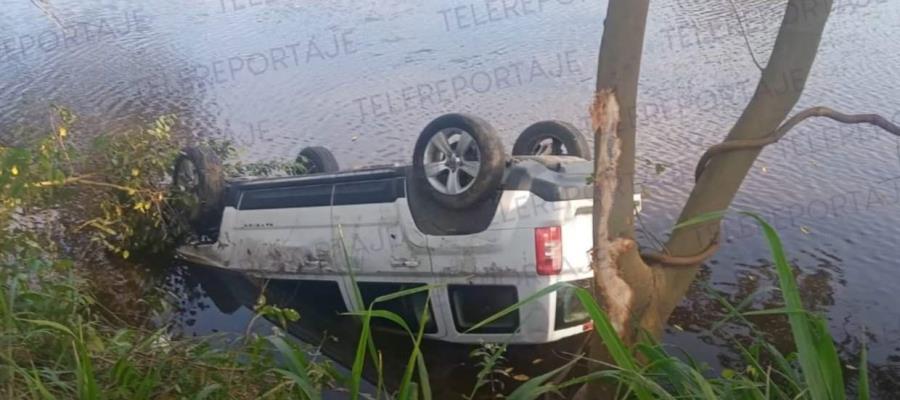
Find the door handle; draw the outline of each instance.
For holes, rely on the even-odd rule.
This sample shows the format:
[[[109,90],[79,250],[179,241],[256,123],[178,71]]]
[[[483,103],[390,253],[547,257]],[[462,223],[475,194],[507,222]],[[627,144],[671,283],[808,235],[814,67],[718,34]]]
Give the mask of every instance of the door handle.
[[[308,256],[305,263],[310,266],[321,268],[327,267],[329,264],[329,257],[325,256],[322,257]]]
[[[395,259],[391,261],[391,266],[395,268],[417,268],[420,264],[417,260],[399,259]]]

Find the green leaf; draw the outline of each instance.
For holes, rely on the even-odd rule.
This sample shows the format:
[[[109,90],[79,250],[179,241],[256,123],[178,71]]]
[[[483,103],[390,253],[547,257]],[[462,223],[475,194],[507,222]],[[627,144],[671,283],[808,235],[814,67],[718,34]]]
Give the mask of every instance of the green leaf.
[[[444,285],[438,284],[440,285],[423,285],[403,290],[378,297],[373,300],[370,306],[379,303],[390,301],[396,299],[431,290],[431,289],[443,287]]]
[[[858,400],[869,400],[870,396],[870,392],[868,372],[867,353],[867,347],[865,341],[865,336],[863,335],[862,347],[860,357],[858,383]]]
[[[491,323],[513,312],[518,311],[521,307],[538,299],[563,287],[576,287],[566,282],[560,282],[544,288],[536,292],[524,299],[492,315],[468,329],[462,333],[468,333],[474,331]]]
[[[762,230],[771,250],[785,303],[792,334],[797,348],[798,357],[805,382],[805,386],[814,400],[829,399],[840,400],[845,398],[845,390],[840,363],[830,334],[823,321],[819,318],[810,316],[805,312],[793,272],[787,260],[781,240],[774,228],[756,214],[747,212],[740,213],[754,219]]]
[[[521,385],[507,397],[510,400],[527,400],[536,399],[545,394],[557,390],[557,386],[543,384],[561,372],[567,370],[581,358],[574,358],[563,366],[541,375],[530,379]]]
[[[370,328],[371,314],[363,314],[363,322],[353,364],[352,363],[350,386],[351,399],[355,400],[359,398],[363,369],[368,346],[370,345]]]
[[[294,345],[289,344],[281,337],[269,337],[268,339],[279,351],[285,358],[290,369],[275,369],[275,371],[288,378],[294,382],[309,399],[317,399],[321,397],[319,392],[308,376],[309,364],[305,353]]]
[[[604,313],[588,291],[582,288],[575,287],[575,294],[588,312],[594,324],[595,330],[600,337],[618,367],[625,371],[639,376],[640,372],[637,361],[633,356],[627,346],[622,342],[614,328]],[[639,399],[644,400],[652,399],[650,393],[641,385],[637,385],[631,384],[631,388]]]
[[[673,230],[689,227],[702,224],[708,222],[723,219],[727,214],[729,210],[721,210],[723,211],[718,211],[706,213],[700,215],[689,219],[674,226]]]
[[[20,321],[32,324],[49,328],[59,331],[68,335],[75,339],[76,336],[71,330],[63,325],[53,321],[43,320],[20,319]]]
[[[419,318],[419,323],[417,336],[414,339],[412,351],[400,385],[400,394],[399,398],[402,400],[413,399],[417,397],[419,385],[412,382],[412,377],[415,365],[419,367],[420,382],[422,385],[423,398],[427,399],[431,399],[431,391],[425,366],[424,359],[421,354],[421,344],[425,328],[427,324],[430,307],[430,296],[426,301],[425,306]]]
[[[96,400],[100,399],[99,389],[97,383],[91,359],[83,343],[76,338],[72,341],[72,345],[76,362],[76,370],[75,368],[79,396],[81,400]]]
[[[301,376],[291,371],[280,369],[275,369],[274,371],[284,376],[294,382],[308,399],[320,399],[321,397],[320,393],[314,387],[306,376]]]

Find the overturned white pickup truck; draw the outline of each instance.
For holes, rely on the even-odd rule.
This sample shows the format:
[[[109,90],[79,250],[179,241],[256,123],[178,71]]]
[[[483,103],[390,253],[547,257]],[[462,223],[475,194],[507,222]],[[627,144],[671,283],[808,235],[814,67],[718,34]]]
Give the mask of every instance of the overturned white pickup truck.
[[[197,149],[187,149],[175,166],[174,186],[195,195],[199,201],[188,214],[200,240],[180,246],[178,253],[187,261],[240,272],[257,278],[296,281],[297,285],[341,299],[343,309],[354,310],[353,279],[365,304],[382,295],[422,285],[439,285],[430,291],[430,316],[425,329],[429,337],[454,342],[499,341],[513,343],[547,343],[591,329],[588,317],[570,290],[562,290],[525,305],[516,312],[477,329],[470,329],[482,320],[556,282],[564,281],[585,287],[592,285],[590,262],[593,187],[589,183],[592,165],[585,139],[572,125],[556,121],[538,122],[524,131],[516,142],[512,156],[507,156],[497,135],[487,122],[468,115],[448,114],[433,120],[421,133],[414,150],[412,165],[384,167],[339,172],[333,156],[321,146],[301,151],[311,173],[293,177],[226,181],[215,158]],[[380,304],[416,325],[426,306],[426,292]]]

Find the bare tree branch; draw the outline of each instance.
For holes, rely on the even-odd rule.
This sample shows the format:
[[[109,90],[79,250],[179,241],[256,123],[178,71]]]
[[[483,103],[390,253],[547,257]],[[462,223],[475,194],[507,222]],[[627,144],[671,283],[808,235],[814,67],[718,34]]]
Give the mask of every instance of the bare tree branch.
[[[876,126],[900,138],[900,128],[883,117],[877,114],[847,114],[839,112],[827,107],[820,107],[807,108],[793,116],[769,136],[757,139],[731,140],[712,146],[704,153],[699,161],[695,171],[695,180],[699,180],[712,158],[717,155],[737,150],[760,148],[779,141],[792,129],[805,120],[814,117],[825,117],[846,124],[859,124],[864,123]]]
[[[720,247],[717,238],[705,249],[698,254],[687,256],[674,256],[668,253],[656,252],[651,252],[641,253],[641,257],[645,262],[662,266],[689,267],[693,267],[705,261],[716,253]]]
[[[39,9],[53,22],[61,29],[65,28],[61,18],[59,18],[58,13],[48,0],[31,0],[31,3]]]
[[[739,25],[739,27],[747,49],[755,66],[761,71],[765,70],[757,59],[754,51],[753,50],[742,20],[735,4],[733,0],[729,0],[730,5]]]

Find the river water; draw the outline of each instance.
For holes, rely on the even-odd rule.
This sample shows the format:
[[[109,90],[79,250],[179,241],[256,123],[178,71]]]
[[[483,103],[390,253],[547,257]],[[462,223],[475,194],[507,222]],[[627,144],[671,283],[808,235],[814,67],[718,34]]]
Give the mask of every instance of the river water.
[[[524,127],[542,119],[568,120],[585,130],[606,3],[577,0],[437,1],[408,0],[308,2],[280,0],[108,1],[6,0],[0,18],[0,140],[13,144],[27,139],[31,128],[46,126],[49,104],[70,106],[93,131],[113,130],[171,112],[179,115],[182,131],[202,137],[232,138],[246,160],[291,158],[305,145],[326,145],[344,167],[409,161],[417,133],[431,118],[446,112],[470,112],[485,118],[500,132],[507,150]],[[865,335],[877,391],[885,399],[900,389],[900,281],[898,236],[900,216],[900,142],[873,128],[810,120],[781,143],[766,149],[745,181],[734,207],[761,213],[779,228],[808,304],[826,315],[843,354],[853,363]],[[645,200],[641,233],[645,246],[665,236],[691,189],[693,166],[705,148],[720,141],[748,102],[760,73],[753,59],[766,62],[786,1],[743,0],[725,1],[676,0],[652,2],[639,97],[638,181]],[[850,112],[876,112],[900,123],[900,0],[836,1],[815,66],[799,106],[826,105]],[[705,268],[689,298],[677,310],[665,340],[717,368],[733,365],[733,342],[709,331],[725,314],[710,290],[736,303],[752,295],[754,308],[772,306],[774,274],[766,246],[748,219],[730,218],[725,223],[726,243]],[[204,275],[179,266],[163,279],[171,291],[182,294],[179,329],[186,332],[240,331],[250,317],[247,301],[228,314],[205,295]],[[755,318],[762,332],[783,341],[788,329],[782,318]],[[728,323],[723,329],[740,338],[751,334]],[[436,352],[465,352],[447,347]]]

